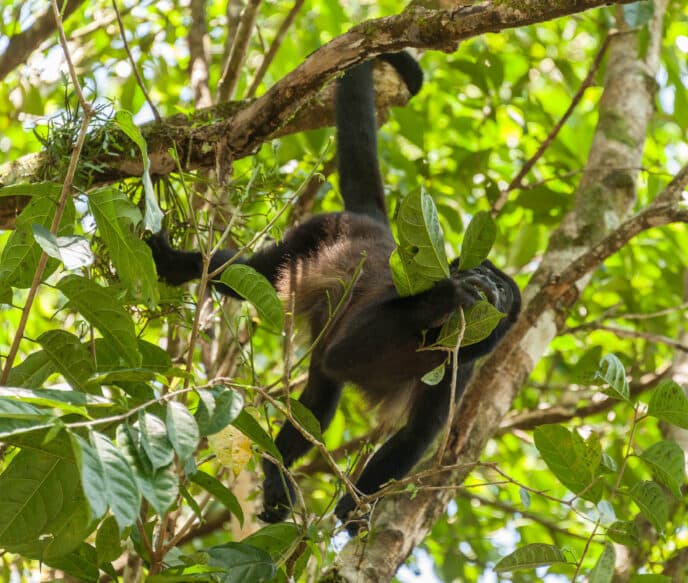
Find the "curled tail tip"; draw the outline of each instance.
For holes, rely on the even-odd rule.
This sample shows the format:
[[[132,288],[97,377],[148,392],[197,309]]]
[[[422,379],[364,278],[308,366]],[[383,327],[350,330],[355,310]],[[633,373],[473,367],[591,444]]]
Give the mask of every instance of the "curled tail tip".
[[[395,53],[391,53],[380,55],[380,58],[392,65],[397,72],[402,78],[411,96],[416,95],[422,87],[424,79],[424,75],[422,70],[416,59],[409,53],[405,51]]]

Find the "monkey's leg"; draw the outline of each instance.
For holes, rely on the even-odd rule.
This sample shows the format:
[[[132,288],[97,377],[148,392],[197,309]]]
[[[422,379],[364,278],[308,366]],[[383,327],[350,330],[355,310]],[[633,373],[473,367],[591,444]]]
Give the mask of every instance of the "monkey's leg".
[[[313,414],[319,422],[323,431],[328,427],[333,417],[341,395],[341,384],[328,377],[321,371],[316,355],[313,355],[307,384],[299,399]],[[265,477],[264,482],[264,510],[258,517],[265,522],[278,522],[284,520],[288,514],[294,495],[293,488],[287,477],[283,475],[279,467],[266,459],[263,464]],[[291,423],[285,422],[276,439],[276,444],[282,456],[284,465],[288,467],[311,449],[312,445]]]
[[[369,461],[356,484],[357,488],[364,494],[374,493],[389,480],[403,478],[419,462],[430,445],[445,426],[449,409],[449,401],[451,393],[451,372],[449,369],[440,384],[433,387],[422,387],[423,394],[416,399],[406,424],[396,433],[385,442]],[[336,516],[344,522],[356,507],[350,495],[346,494],[340,500],[335,509]],[[472,374],[472,364],[459,366],[456,392],[456,396],[461,394]],[[360,526],[353,522],[347,528],[354,535]]]

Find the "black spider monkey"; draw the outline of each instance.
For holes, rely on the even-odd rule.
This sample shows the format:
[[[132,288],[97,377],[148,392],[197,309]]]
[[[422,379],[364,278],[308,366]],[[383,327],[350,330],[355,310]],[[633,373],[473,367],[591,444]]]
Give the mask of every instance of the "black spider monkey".
[[[312,352],[308,381],[299,401],[311,410],[324,431],[332,420],[345,382],[355,383],[373,403],[379,403],[382,412],[403,410],[406,423],[382,445],[367,463],[355,485],[364,495],[376,492],[385,482],[402,477],[412,469],[444,426],[449,411],[451,365],[438,385],[430,388],[419,379],[446,359],[444,351],[418,351],[420,344],[434,341],[442,324],[460,308],[469,308],[484,296],[506,315],[486,340],[459,350],[457,398],[470,380],[475,360],[491,351],[517,318],[521,304],[520,292],[514,281],[488,261],[473,269],[459,273],[457,259],[450,264],[450,277],[417,295],[400,298],[392,282],[388,261],[395,244],[388,224],[383,185],[378,165],[372,60],[348,70],[337,84],[336,113],[339,181],[346,211],[317,215],[287,232],[282,240],[238,260],[260,271],[286,298],[294,291],[296,314],[306,317],[313,339],[327,326],[327,332]],[[202,254],[172,249],[164,234],[149,239],[159,276],[175,286],[202,276]],[[294,489],[272,462],[264,461],[264,509],[259,518],[270,523],[285,520],[294,499]],[[287,468],[312,447],[290,423],[284,424],[275,441]],[[405,52],[381,56],[401,74],[411,94],[416,94],[422,83],[422,73],[416,61]],[[356,505],[348,493],[339,500],[334,513],[344,522],[351,518]],[[221,250],[210,259],[209,271],[215,271],[236,254],[233,250]],[[330,312],[345,295],[343,282],[351,282],[365,254],[362,269],[337,315]],[[214,284],[221,293],[237,298],[237,294],[219,282]]]

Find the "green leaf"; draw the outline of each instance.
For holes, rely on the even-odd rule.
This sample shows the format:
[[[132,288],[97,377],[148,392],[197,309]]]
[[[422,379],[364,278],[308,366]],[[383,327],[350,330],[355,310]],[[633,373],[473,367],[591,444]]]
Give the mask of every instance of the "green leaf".
[[[656,574],[635,574],[629,579],[628,583],[672,583],[672,578],[668,576],[664,575]]]
[[[683,388],[672,380],[664,380],[653,390],[648,407],[648,414],[675,425],[684,429],[688,429],[688,399]]]
[[[635,484],[631,489],[629,493],[634,502],[638,505],[642,513],[653,525],[658,532],[662,533],[669,517],[669,512],[667,498],[659,485],[651,481],[642,481]]]
[[[60,432],[49,444],[43,445],[43,435],[24,436],[24,448],[13,458],[0,477],[0,547],[7,551],[29,557],[47,560],[65,555],[76,549],[91,530],[89,509],[82,493],[77,466],[66,433]]]
[[[654,6],[653,2],[641,1],[629,4],[623,6],[623,14],[624,20],[629,27],[635,28],[643,26],[649,23],[654,13]]]
[[[204,552],[209,556],[208,565],[223,568],[223,574],[220,580],[224,583],[244,582],[258,583],[271,580],[275,574],[275,566],[267,552],[244,543],[227,543],[220,546],[213,547]]]
[[[413,284],[410,279],[400,252],[398,248],[395,248],[391,254],[389,260],[389,265],[394,285],[398,293],[402,297],[406,297],[413,294]]]
[[[235,495],[216,478],[202,471],[199,471],[189,476],[189,480],[202,488],[211,494],[239,520],[241,526],[243,526],[244,518],[243,511],[239,502]]]
[[[33,225],[40,225],[49,229],[56,210],[56,203],[61,189],[61,185],[49,185],[50,194],[35,195],[17,218],[14,230],[7,241],[0,258],[0,281],[18,288],[26,288],[30,287],[36,272],[42,251],[33,234]],[[72,233],[75,217],[75,210],[72,200],[68,199],[57,235],[68,235]],[[51,259],[47,264],[43,274],[43,280],[54,272],[58,265],[57,260]]]
[[[46,254],[62,262],[67,270],[72,270],[92,265],[95,259],[90,247],[89,241],[85,237],[73,235],[71,236],[56,236],[47,229],[41,225],[33,224],[32,230],[35,240]]]
[[[158,304],[158,289],[156,271],[150,247],[135,235],[135,228],[140,221],[140,211],[121,191],[108,186],[91,193],[89,197],[89,206],[92,211],[102,238],[108,248],[110,256],[120,278],[127,287],[133,298],[141,301],[151,308]]]
[[[232,264],[222,272],[220,280],[242,297],[254,305],[260,317],[270,329],[280,332],[284,326],[284,309],[275,289],[269,281],[261,274],[251,267],[243,264]]]
[[[564,564],[569,563],[564,554],[558,547],[552,545],[539,543],[533,543],[520,548],[498,561],[493,570],[498,573],[528,568],[532,568],[556,564]]]
[[[535,445],[549,468],[561,483],[573,492],[587,500],[597,503],[601,498],[601,484],[590,487],[595,475],[597,468],[591,460],[589,450],[582,438],[575,430],[571,432],[563,426],[553,424],[538,426],[534,432]]]
[[[282,457],[273,440],[250,414],[246,410],[242,410],[241,412],[232,423],[239,430],[265,451],[280,461]]]
[[[182,463],[192,456],[196,449],[200,436],[199,429],[195,419],[184,404],[176,401],[169,401],[167,404],[166,417],[167,435],[179,459]]]
[[[469,309],[464,311],[465,326],[461,346],[467,346],[478,343],[489,336],[505,315],[487,301],[479,301]],[[455,348],[460,332],[460,315],[457,310],[443,325],[435,345]]]
[[[167,431],[165,423],[157,416],[147,413],[140,413],[139,418],[138,429],[140,433],[142,447],[151,463],[154,470],[170,465],[174,458],[174,453],[170,442],[167,436]]]
[[[479,342],[487,338],[505,316],[505,314],[496,309],[493,305],[486,301],[480,301],[464,312],[466,324],[462,341],[460,346],[468,346]]]
[[[147,150],[147,145],[138,127],[134,124],[132,114],[128,111],[124,110],[120,110],[115,113],[115,122],[119,127],[139,148],[142,154],[143,166],[142,180],[145,200],[144,228],[154,233],[158,233],[161,229],[162,225],[163,214],[157,202],[150,175],[150,161]]]
[[[95,367],[91,355],[78,337],[64,330],[52,330],[42,334],[37,340],[53,363],[56,368],[73,388],[84,391],[90,378],[95,372]]]
[[[609,385],[608,389],[604,391],[610,397],[630,402],[630,393],[625,368],[619,359],[613,354],[606,354],[599,363],[599,369],[595,374],[595,380],[600,379],[605,383]]]
[[[95,544],[98,565],[114,560],[122,554],[122,549],[118,525],[113,516],[108,516],[102,522],[97,530]]]
[[[473,218],[467,227],[462,246],[459,270],[465,271],[479,266],[487,257],[496,239],[497,230],[496,225],[489,212],[485,211],[479,211]]]
[[[684,452],[678,444],[670,440],[665,440],[654,444],[644,451],[640,456],[644,461],[650,465],[657,480],[666,486],[674,495],[677,499],[681,499],[681,487],[684,483],[686,478]]]
[[[108,437],[100,433],[91,431],[90,435],[91,447],[82,440],[77,440],[82,449],[82,479],[86,495],[96,516],[102,515],[102,508],[105,503],[109,506],[120,528],[134,524],[138,516],[140,504],[140,494],[134,479],[129,462]]]
[[[445,362],[430,371],[421,377],[421,381],[425,384],[429,386],[435,386],[439,384],[443,379],[445,375],[446,363]]]
[[[232,389],[227,389],[223,387],[215,387],[212,391],[202,390],[198,390],[199,402],[196,418],[201,436],[211,435],[220,431],[235,420],[240,413],[244,405],[244,401],[242,395],[238,392]]]
[[[86,394],[77,391],[73,391],[53,389],[44,389],[36,390],[18,387],[0,387],[0,396],[5,397],[12,397],[18,399],[25,403],[32,403],[44,407],[56,408],[61,410],[66,413],[71,413],[89,417],[84,406],[102,406],[100,407],[112,406],[112,402],[105,398]]]
[[[607,543],[595,566],[592,571],[588,580],[588,583],[611,583],[614,573],[616,553],[612,544]]]
[[[179,489],[178,479],[171,465],[157,470],[153,468],[145,450],[141,444],[142,437],[138,429],[121,423],[117,428],[117,443],[132,472],[134,480],[138,489],[159,515],[163,515],[172,505],[176,500]]]
[[[86,543],[82,543],[77,549],[63,556],[47,559],[46,564],[54,569],[59,569],[79,581],[97,583],[99,580],[99,565],[96,550],[90,545]]]
[[[46,425],[52,421],[53,417],[42,410],[27,403],[24,403],[13,398],[0,398],[0,436],[5,442],[14,432],[22,432],[32,428]]]
[[[620,544],[632,547],[636,546],[640,544],[640,531],[635,521],[616,521],[608,528],[606,534],[612,540]]]
[[[430,288],[433,283],[449,276],[448,263],[444,249],[443,235],[436,209],[432,197],[421,190],[417,190],[406,196],[400,205],[397,219],[398,251],[390,257],[390,266],[399,295],[412,295]]]
[[[113,296],[112,291],[102,287],[91,280],[74,275],[70,275],[59,282],[57,286],[69,299],[69,305],[82,314],[84,318],[98,329],[105,339],[130,366],[138,366],[142,360],[138,349],[136,334],[133,322],[130,316]]]
[[[315,438],[319,441],[323,441],[320,423],[308,408],[296,399],[290,399],[291,412],[297,422]]]
[[[13,367],[8,378],[8,385],[17,387],[36,388],[42,387],[49,376],[58,370],[52,360],[46,352],[41,350],[31,354],[25,359]]]
[[[263,550],[268,553],[274,561],[279,560],[294,542],[299,534],[299,528],[294,523],[278,523],[276,524],[270,524],[264,527],[245,538],[242,542]]]

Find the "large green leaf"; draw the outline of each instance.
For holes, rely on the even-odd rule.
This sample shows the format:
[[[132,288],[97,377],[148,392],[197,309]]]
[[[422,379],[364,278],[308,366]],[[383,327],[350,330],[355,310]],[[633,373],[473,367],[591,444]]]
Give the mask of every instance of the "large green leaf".
[[[86,320],[95,326],[125,362],[131,366],[138,366],[142,360],[138,348],[134,324],[130,316],[113,296],[112,292],[91,280],[75,275],[71,275],[62,279],[57,286],[69,299],[69,305],[83,315]]]
[[[147,150],[147,145],[138,127],[134,124],[132,115],[129,111],[123,110],[118,110],[115,115],[115,121],[119,127],[138,147],[142,154],[143,166],[142,180],[144,193],[145,203],[144,228],[154,233],[158,233],[161,230],[163,214],[158,205],[157,200],[150,176],[150,160]]]
[[[89,508],[82,492],[77,465],[66,434],[62,432],[47,444],[43,443],[44,435],[24,436],[22,449],[12,460],[0,477],[0,547],[7,551],[47,560],[63,556],[76,549],[91,530]]]
[[[223,484],[216,478],[202,471],[198,471],[189,476],[189,480],[202,488],[211,494],[237,518],[242,526],[244,519],[243,511],[239,502],[235,495]]]
[[[95,259],[88,240],[84,237],[75,235],[65,236],[57,236],[51,233],[47,228],[37,224],[32,224],[32,231],[35,239],[43,251],[51,257],[56,259],[62,262],[66,270],[72,270],[92,265]]]
[[[140,504],[140,494],[134,479],[129,462],[107,436],[94,431],[90,432],[90,444],[81,438],[76,438],[81,454],[81,472],[84,491],[95,516],[102,516],[106,508],[110,508],[118,524],[120,529],[133,524],[138,516]]]
[[[138,489],[158,514],[162,515],[170,508],[175,501],[179,490],[179,481],[171,465],[155,470],[151,464],[146,452],[143,447],[141,435],[136,427],[130,427],[122,423],[117,429],[117,440],[119,448],[130,467]]]
[[[635,484],[631,489],[629,493],[634,502],[638,505],[643,515],[648,518],[658,532],[662,533],[669,518],[669,510],[667,498],[661,487],[653,481],[642,481]]]
[[[653,391],[648,407],[648,414],[688,430],[688,399],[683,388],[675,382],[671,380],[664,380]]]
[[[192,456],[198,444],[200,436],[198,425],[194,417],[183,403],[173,401],[167,402],[166,417],[167,434],[170,441],[181,462],[185,461]]]
[[[432,197],[421,190],[416,190],[407,196],[401,203],[396,221],[398,240],[397,252],[390,259],[390,266],[395,284],[400,295],[412,295],[430,288],[433,283],[449,276],[448,262],[444,249],[444,238],[435,206]]]
[[[244,403],[242,395],[238,392],[231,389],[227,389],[217,386],[210,391],[206,390],[198,390],[199,402],[196,418],[201,435],[205,436],[214,434],[220,431],[235,420],[242,410]]]
[[[17,218],[15,228],[8,240],[0,257],[0,280],[14,287],[23,288],[30,287],[34,277],[42,251],[33,234],[33,225],[40,225],[48,229],[52,222],[56,209],[56,204],[61,189],[60,185],[44,183],[39,185],[28,185],[26,194],[33,194],[28,204]],[[75,210],[72,200],[68,198],[57,235],[68,235],[72,233],[75,217]],[[47,264],[43,274],[44,278],[48,277],[58,267],[58,261],[51,259]]]
[[[278,460],[282,459],[281,454],[277,448],[274,441],[270,436],[260,425],[253,416],[244,409],[234,420],[232,424],[255,443]]]
[[[587,583],[611,583],[614,574],[616,553],[613,544],[607,543],[604,548],[604,549],[590,575]]]
[[[239,264],[232,264],[222,272],[220,280],[242,297],[255,306],[261,318],[269,328],[275,331],[281,331],[284,326],[284,309],[275,289],[265,277],[250,266]]]
[[[496,225],[489,212],[483,211],[479,211],[473,218],[467,227],[462,246],[460,258],[460,271],[472,269],[480,265],[487,257],[495,241],[497,232]]]
[[[529,544],[517,549],[512,553],[498,561],[493,570],[498,573],[528,568],[532,568],[556,564],[564,564],[569,563],[566,558],[562,550],[555,546],[541,543]]]
[[[151,307],[158,304],[158,287],[155,267],[150,248],[135,235],[134,229],[141,220],[139,209],[120,191],[111,187],[97,190],[89,195],[89,203],[102,238],[108,248],[110,256],[120,278],[126,285],[133,297]]]
[[[599,456],[592,455],[589,447],[576,431],[570,431],[562,426],[554,424],[538,426],[534,432],[535,445],[549,468],[562,484],[575,493],[586,499],[597,503],[601,498],[601,484],[598,483],[591,487],[599,464]]]
[[[629,387],[624,366],[618,358],[613,354],[607,354],[600,361],[599,369],[595,374],[595,379],[599,379],[610,386],[605,391],[610,397],[630,401],[630,394]]]
[[[640,456],[645,462],[651,466],[658,481],[665,485],[675,496],[677,499],[681,499],[681,489],[686,479],[684,453],[680,446],[675,442],[670,440],[665,440],[654,444],[644,451]]]
[[[167,429],[165,423],[157,416],[147,413],[139,413],[138,429],[140,433],[142,447],[154,470],[170,465],[174,457],[174,451],[167,435]]]
[[[89,379],[95,372],[95,365],[92,358],[87,349],[78,337],[64,330],[52,330],[42,334],[38,339],[38,341],[57,369],[74,389],[85,390]]]
[[[257,583],[271,580],[275,574],[275,566],[269,554],[262,550],[244,543],[227,543],[220,546],[213,547],[205,551],[208,556],[208,565],[223,568],[223,575],[218,579],[224,583],[248,582]]]
[[[12,368],[8,380],[8,385],[17,387],[36,388],[42,387],[47,378],[58,370],[54,362],[45,351],[41,350],[33,353]]]

